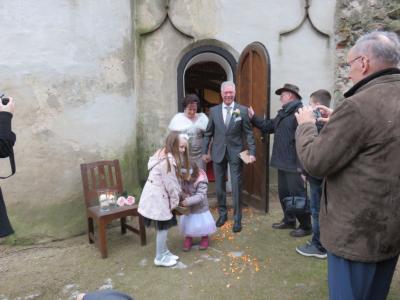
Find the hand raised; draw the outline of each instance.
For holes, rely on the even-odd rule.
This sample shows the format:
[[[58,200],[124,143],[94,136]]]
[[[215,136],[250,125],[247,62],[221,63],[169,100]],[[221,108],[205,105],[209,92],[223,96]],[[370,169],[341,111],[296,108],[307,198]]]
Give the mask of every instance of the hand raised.
[[[298,112],[295,113],[295,116],[299,125],[310,122],[313,123],[316,121],[314,116],[313,109],[311,106],[307,106],[305,107],[299,108]]]
[[[317,105],[316,107],[321,113],[321,117],[316,120],[320,122],[326,123],[328,122],[333,111],[334,110],[330,108],[323,105]]]
[[[208,154],[203,154],[202,156],[202,160],[206,163],[210,162],[211,160],[211,156]]]
[[[248,115],[250,119],[254,116],[255,113],[252,107],[250,106],[248,109]]]
[[[14,102],[12,97],[9,97],[9,102],[5,105],[4,106],[0,100],[0,111],[3,111],[8,112],[12,114],[14,114],[15,107],[14,106]]]

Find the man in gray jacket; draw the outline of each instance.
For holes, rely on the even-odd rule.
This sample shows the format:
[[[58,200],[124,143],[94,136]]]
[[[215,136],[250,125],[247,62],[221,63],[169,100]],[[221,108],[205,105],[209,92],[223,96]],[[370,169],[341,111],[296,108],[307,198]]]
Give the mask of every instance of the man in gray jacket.
[[[325,177],[323,196],[321,203],[320,220],[321,242],[328,252],[328,278],[330,299],[386,299],[400,251],[400,76],[400,42],[396,33],[375,31],[360,37],[348,53],[349,77],[355,85],[344,95],[346,99],[331,114],[328,122],[318,136],[311,108],[300,109],[296,115],[299,125],[296,132],[296,148],[300,159],[305,169],[314,176]]]
[[[238,154],[244,150],[243,138],[246,138],[251,163],[255,161],[255,143],[252,128],[249,120],[247,107],[234,102],[236,92],[234,83],[230,81],[222,82],[221,89],[221,94],[223,103],[211,108],[209,115],[209,120],[207,128],[204,135],[203,151],[203,159],[206,163],[211,159],[206,155],[212,137],[211,156],[215,176],[218,202],[219,206],[219,218],[216,223],[217,227],[223,226],[227,219],[226,192],[225,178],[226,178],[227,165],[229,162],[232,187],[234,212],[234,219],[233,232],[240,232],[242,228],[241,223],[242,214],[241,209],[242,187],[242,162]]]

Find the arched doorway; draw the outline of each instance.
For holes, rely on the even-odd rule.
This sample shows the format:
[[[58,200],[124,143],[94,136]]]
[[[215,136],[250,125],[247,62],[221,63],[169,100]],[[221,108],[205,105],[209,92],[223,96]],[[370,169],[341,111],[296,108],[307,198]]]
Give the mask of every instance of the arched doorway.
[[[177,74],[178,96],[178,111],[183,111],[181,101],[187,93],[195,92],[201,98],[201,111],[206,112],[209,107],[220,103],[220,86],[223,81],[230,80],[235,81],[236,77],[236,60],[230,52],[220,47],[208,45],[206,46],[200,46],[187,52],[182,58],[178,66]]]
[[[255,42],[247,46],[240,56],[238,66],[234,57],[229,51],[217,46],[200,46],[189,51],[185,54],[179,63],[177,72],[178,96],[178,110],[183,111],[181,101],[187,93],[196,93],[201,99],[200,111],[207,113],[209,108],[222,102],[220,95],[220,86],[223,81],[230,80],[236,82],[237,92],[235,101],[244,105],[253,107],[257,115],[269,118],[270,108],[270,59],[266,48],[261,43]],[[269,178],[268,174],[269,146],[269,135],[265,138],[258,130],[254,130],[257,152],[257,163],[245,166],[243,177],[243,185],[244,201],[248,204],[266,212],[269,208]],[[207,165],[207,170],[212,169],[211,165]]]
[[[223,48],[215,46],[208,45],[198,47],[186,53],[180,62],[178,68],[178,111],[183,111],[181,101],[187,93],[194,93],[198,95],[200,99],[200,106],[198,110],[207,114],[209,109],[213,106],[221,103],[220,90],[221,83],[227,80],[235,81],[236,61],[232,54]],[[210,182],[214,182],[214,177],[212,163],[208,163],[206,171]],[[230,181],[228,181],[227,190],[230,191]],[[211,190],[215,189],[211,186]]]

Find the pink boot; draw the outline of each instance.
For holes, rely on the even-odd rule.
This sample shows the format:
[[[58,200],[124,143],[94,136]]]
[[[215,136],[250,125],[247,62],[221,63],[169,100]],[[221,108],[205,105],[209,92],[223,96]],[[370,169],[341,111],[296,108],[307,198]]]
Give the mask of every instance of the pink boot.
[[[200,243],[199,244],[199,249],[202,250],[206,250],[209,246],[209,237],[207,236],[203,236],[201,239]]]
[[[190,237],[186,236],[184,241],[182,250],[186,252],[190,250],[192,246],[192,237]]]

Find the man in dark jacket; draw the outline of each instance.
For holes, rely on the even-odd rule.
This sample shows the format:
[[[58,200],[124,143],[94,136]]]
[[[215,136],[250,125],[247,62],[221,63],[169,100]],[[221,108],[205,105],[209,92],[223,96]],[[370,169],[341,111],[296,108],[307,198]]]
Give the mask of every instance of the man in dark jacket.
[[[294,114],[302,105],[301,98],[298,87],[292,84],[287,83],[281,88],[276,90],[275,94],[280,95],[280,99],[282,106],[274,119],[265,119],[255,116],[252,108],[249,109],[249,116],[252,124],[266,134],[274,133],[274,140],[271,160],[270,165],[278,170],[278,193],[284,216],[281,222],[275,223],[271,226],[275,229],[295,228],[297,216],[300,224],[299,228],[290,232],[290,236],[299,237],[311,234],[311,219],[309,213],[296,215],[291,214],[286,211],[283,199],[290,196],[306,196],[305,185],[301,177],[301,168],[298,162],[295,146],[295,132],[297,127],[297,123]]]
[[[349,77],[355,85],[344,95],[346,99],[331,114],[328,122],[318,136],[311,108],[300,109],[296,115],[299,125],[296,132],[296,146],[299,157],[305,169],[314,176],[325,177],[325,181],[320,216],[321,243],[328,250],[328,278],[330,299],[386,299],[400,251],[400,111],[400,42],[396,33],[375,31],[360,37],[348,53]]]
[[[14,103],[12,98],[8,98],[8,103],[3,105],[4,99],[0,100],[0,157],[3,158],[9,157],[13,152],[13,146],[15,142],[16,138],[15,134],[11,130],[11,121],[14,111]],[[12,234],[14,232],[12,228],[8,218],[5,204],[2,193],[1,188],[0,189],[0,238],[2,238]]]

